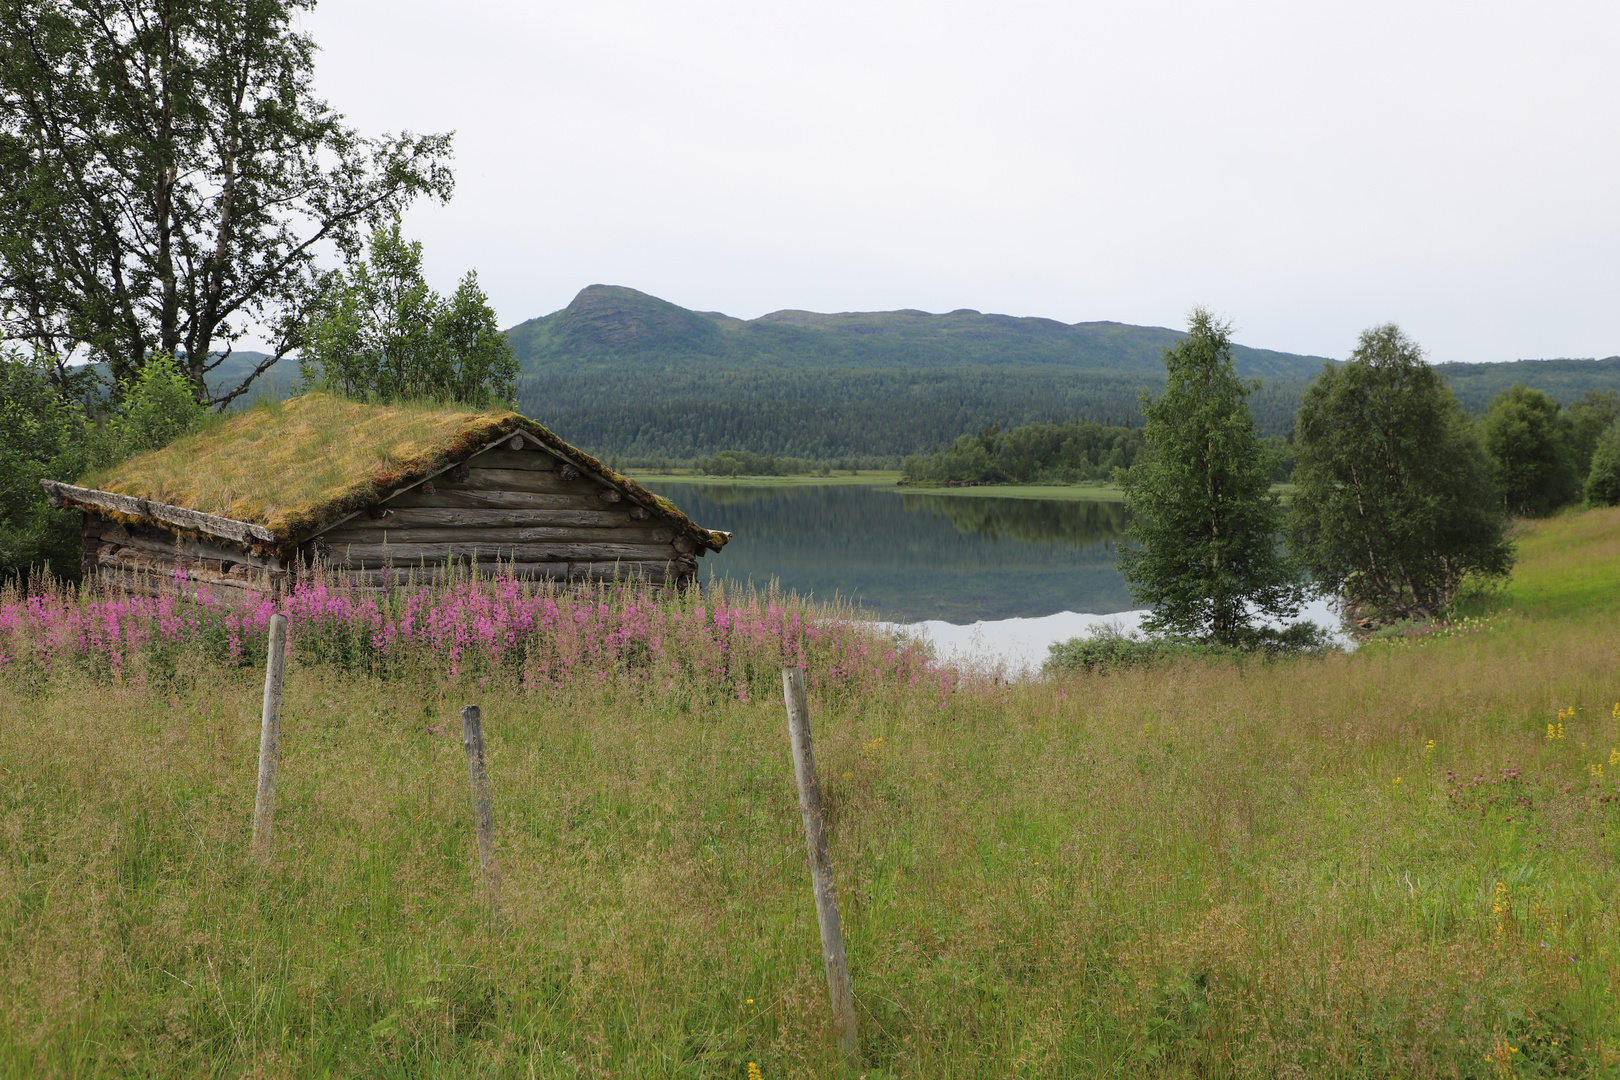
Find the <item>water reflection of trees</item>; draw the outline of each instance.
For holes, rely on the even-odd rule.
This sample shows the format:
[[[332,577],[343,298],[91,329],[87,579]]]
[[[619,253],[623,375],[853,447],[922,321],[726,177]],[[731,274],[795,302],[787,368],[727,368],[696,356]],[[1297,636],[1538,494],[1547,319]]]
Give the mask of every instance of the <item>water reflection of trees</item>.
[[[916,494],[902,495],[907,512],[929,513],[946,520],[960,533],[974,533],[992,540],[1011,539],[1034,544],[1059,544],[1078,547],[1119,540],[1123,536],[1126,520],[1124,505],[1118,502],[1041,500]]]
[[[958,621],[1047,615],[1057,611],[1113,612],[1130,608],[1130,598],[1116,568],[1114,545],[1125,520],[1120,503],[1052,502],[883,490],[861,485],[749,487],[658,483],[653,486],[701,525],[734,532],[724,551],[703,561],[701,574],[760,584],[775,580],[785,588],[822,597],[854,597],[884,617],[904,620],[942,618]]]

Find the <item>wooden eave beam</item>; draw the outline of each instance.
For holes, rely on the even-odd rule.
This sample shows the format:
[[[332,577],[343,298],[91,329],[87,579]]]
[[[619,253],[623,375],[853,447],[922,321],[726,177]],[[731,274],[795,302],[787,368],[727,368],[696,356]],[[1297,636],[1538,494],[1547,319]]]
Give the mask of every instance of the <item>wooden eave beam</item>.
[[[263,526],[216,516],[148,499],[80,487],[50,480],[42,480],[41,484],[52,507],[74,506],[84,509],[107,510],[137,518],[154,521],[227,540],[248,548],[278,547],[282,541],[275,533]]]

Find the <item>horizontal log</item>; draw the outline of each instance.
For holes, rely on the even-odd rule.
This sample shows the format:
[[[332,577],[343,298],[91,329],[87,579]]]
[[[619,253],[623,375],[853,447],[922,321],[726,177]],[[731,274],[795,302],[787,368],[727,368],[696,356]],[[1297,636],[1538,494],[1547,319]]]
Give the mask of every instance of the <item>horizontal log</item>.
[[[514,451],[506,449],[503,443],[502,448],[489,450],[468,459],[466,464],[475,469],[506,469],[549,472],[557,468],[560,462],[547,453],[529,450]]]
[[[44,480],[41,484],[53,506],[71,504],[89,508],[109,509],[135,517],[151,519],[245,544],[256,540],[262,543],[275,543],[279,539],[264,526],[219,517],[184,508],[145,499]]]
[[[188,581],[243,587],[262,585],[275,575],[268,571],[236,564],[228,568],[216,561],[178,557],[107,544],[98,551],[95,566],[98,573],[114,570],[143,574],[172,583],[176,569],[183,570]]]
[[[584,492],[572,494],[554,493],[547,494],[511,491],[489,491],[453,488],[446,482],[440,484],[434,494],[426,494],[417,489],[388,500],[388,505],[397,509],[410,508],[503,508],[526,509],[602,509],[600,502]]]
[[[464,489],[518,491],[542,493],[593,495],[595,490],[592,482],[583,477],[569,481],[562,480],[556,473],[499,468],[470,468],[466,481],[449,481],[437,484],[440,490],[460,490]]]
[[[658,585],[669,580],[679,580],[692,577],[695,573],[695,569],[676,562],[621,561],[614,562],[577,562],[569,565],[569,578],[573,581],[595,581],[641,579]]]
[[[96,578],[104,586],[130,594],[160,597],[174,594],[175,588],[172,578],[143,571],[109,567],[97,569]],[[222,601],[237,599],[245,595],[261,595],[272,592],[271,586],[263,581],[248,581],[229,578],[205,582],[192,578],[187,581],[187,593],[202,593]]]
[[[472,545],[461,543],[412,543],[408,544],[353,544],[333,547],[331,559],[336,564],[367,567],[387,565],[389,561],[396,566],[443,563],[449,559],[489,562],[509,560],[519,562],[576,561],[607,562],[617,559],[636,561],[676,560],[678,556],[669,544],[575,543],[547,543]]]
[[[332,551],[337,552],[351,544],[376,545],[385,541],[391,545],[441,542],[469,546],[547,542],[666,544],[676,540],[676,531],[671,527],[653,528],[632,527],[626,521],[621,528],[543,526],[496,528],[479,528],[440,526],[422,526],[385,529],[337,529],[322,536]]]
[[[370,587],[441,583],[448,576],[443,566],[413,567],[396,567],[386,569],[349,569],[338,571],[343,578]],[[497,573],[511,576],[519,580],[567,580],[570,564],[565,562],[547,562],[543,563],[514,563],[502,564],[498,567],[482,566],[480,572],[487,577]],[[452,572],[456,577],[464,578],[467,572],[464,568]]]
[[[506,510],[439,508],[401,508],[389,519],[377,521],[356,517],[343,522],[326,534],[329,538],[341,531],[367,534],[374,537],[383,532],[422,527],[477,529],[533,527],[631,528],[644,532],[671,528],[667,521],[633,521],[625,510],[609,510],[598,505],[587,509],[520,509]]]
[[[244,563],[251,566],[278,570],[281,566],[279,559],[254,554],[240,547],[212,542],[188,535],[177,535],[155,527],[127,526],[107,519],[101,526],[100,538],[123,546],[172,557],[177,555],[200,560],[230,563]]]

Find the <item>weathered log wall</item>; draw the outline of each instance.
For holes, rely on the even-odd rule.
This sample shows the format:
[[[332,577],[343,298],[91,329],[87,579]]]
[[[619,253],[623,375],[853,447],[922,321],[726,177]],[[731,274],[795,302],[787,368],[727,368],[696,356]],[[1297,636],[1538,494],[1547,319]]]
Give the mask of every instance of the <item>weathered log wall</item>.
[[[170,532],[154,526],[126,526],[87,511],[82,528],[83,545],[81,567],[84,574],[140,592],[161,592],[171,588],[176,570],[183,571],[188,584],[223,593],[272,591],[286,576],[278,561],[226,543],[216,543],[194,536]]]
[[[83,572],[147,590],[170,582],[176,569],[184,570],[190,582],[216,589],[274,589],[301,566],[319,564],[341,570],[364,588],[405,580],[442,581],[447,561],[500,564],[501,570],[529,580],[585,581],[637,576],[656,583],[694,579],[701,550],[683,528],[653,510],[635,504],[621,492],[538,449],[515,449],[508,441],[365,512],[352,516],[303,544],[290,563],[275,555],[254,554],[248,546],[155,526],[125,526],[89,510],[85,514],[82,563]]]
[[[312,552],[327,563],[359,573],[367,583],[395,579],[408,567],[418,579],[434,576],[448,559],[501,564],[519,577],[576,580],[636,575],[656,581],[692,579],[697,573],[696,545],[673,523],[625,498],[623,493],[538,449],[513,449],[503,444],[321,534],[311,545]]]

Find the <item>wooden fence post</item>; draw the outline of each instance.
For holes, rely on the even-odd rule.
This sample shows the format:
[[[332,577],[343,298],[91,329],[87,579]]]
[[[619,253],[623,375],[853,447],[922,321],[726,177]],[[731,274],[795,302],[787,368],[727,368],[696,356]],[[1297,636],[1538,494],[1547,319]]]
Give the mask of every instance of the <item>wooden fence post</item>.
[[[814,757],[803,668],[783,668],[783,684],[797,788],[808,849],[814,895],[833,1016],[840,1039],[841,1054],[846,1068],[858,1068],[859,1056],[853,995],[842,936],[818,776]]]
[[[487,772],[481,724],[481,711],[478,705],[468,705],[461,710],[462,740],[466,756],[474,806],[474,814],[481,875],[488,894],[492,915],[498,923],[500,918],[499,901],[499,871],[493,853],[492,797]]]
[[[262,860],[268,857],[272,835],[279,740],[280,711],[283,688],[286,629],[286,615],[276,613],[270,617],[267,668],[263,699],[261,738],[251,854],[254,859]]]

